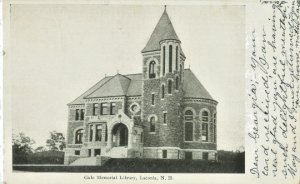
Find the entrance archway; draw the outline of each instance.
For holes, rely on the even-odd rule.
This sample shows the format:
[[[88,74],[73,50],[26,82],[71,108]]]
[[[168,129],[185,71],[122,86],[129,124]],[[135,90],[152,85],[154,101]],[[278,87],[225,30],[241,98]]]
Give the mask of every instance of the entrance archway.
[[[122,123],[119,123],[115,125],[112,130],[112,138],[113,138],[112,142],[114,146],[128,146],[128,130],[127,126]]]

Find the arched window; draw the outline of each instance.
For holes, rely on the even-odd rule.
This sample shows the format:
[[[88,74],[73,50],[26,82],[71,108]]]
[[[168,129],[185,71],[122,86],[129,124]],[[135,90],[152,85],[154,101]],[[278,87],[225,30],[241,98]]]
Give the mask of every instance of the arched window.
[[[179,79],[177,75],[176,78],[175,89],[178,90],[179,88]]]
[[[152,117],[150,119],[150,132],[155,132],[155,119],[156,118]]]
[[[170,79],[168,82],[168,94],[172,94],[172,81]]]
[[[163,71],[162,72],[164,77],[165,73],[165,46],[163,46],[163,70],[162,68]]]
[[[169,45],[169,72],[172,72],[172,45]]]
[[[178,46],[176,46],[176,67],[175,65],[177,72],[178,70]]]
[[[191,110],[187,110],[185,113],[185,118],[184,116],[185,122],[185,141],[193,141],[193,112]]]
[[[149,78],[155,78],[155,61],[151,61],[149,64]]]
[[[76,131],[75,136],[75,144],[82,144],[83,133],[83,129],[80,129]]]
[[[208,140],[208,111],[204,110],[201,115],[202,125],[202,140],[203,142],[207,142]]]
[[[162,97],[160,98],[164,99],[165,93],[165,85],[162,85],[162,89],[161,93]]]

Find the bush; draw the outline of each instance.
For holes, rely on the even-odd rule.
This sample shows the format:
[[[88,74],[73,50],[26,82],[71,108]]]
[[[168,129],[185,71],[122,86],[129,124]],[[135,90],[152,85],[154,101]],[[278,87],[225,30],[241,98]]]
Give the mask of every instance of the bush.
[[[29,154],[22,154],[24,155],[14,154],[13,157],[13,164],[63,164],[64,160],[64,152],[60,151],[42,151],[44,152],[40,152]]]

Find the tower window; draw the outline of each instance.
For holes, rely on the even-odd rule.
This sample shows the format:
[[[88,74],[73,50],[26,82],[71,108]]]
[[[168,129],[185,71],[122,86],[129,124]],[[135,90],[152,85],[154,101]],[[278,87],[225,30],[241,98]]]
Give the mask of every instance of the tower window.
[[[116,103],[115,102],[111,102],[110,107],[110,113],[111,115],[115,115],[116,113],[116,109],[117,111],[116,107]]]
[[[80,129],[76,131],[75,136],[75,144],[82,144],[83,133],[83,129]]]
[[[76,108],[75,120],[79,120],[79,111],[81,110],[77,109]]]
[[[170,79],[168,82],[168,94],[172,94],[172,81]]]
[[[176,46],[176,67],[175,65],[177,72],[178,70],[178,46]]]
[[[107,115],[108,113],[108,103],[101,103],[101,115]]]
[[[156,118],[152,117],[150,119],[150,132],[155,132],[155,119]]]
[[[93,115],[96,115],[98,113],[99,109],[99,104],[95,103],[93,105]]]
[[[165,74],[165,46],[163,46],[163,72],[162,70],[163,73],[163,77]]]
[[[169,48],[169,72],[172,72],[172,45],[170,45]]]
[[[151,104],[154,105],[155,99],[155,94],[152,94],[151,97]]]
[[[155,61],[151,61],[149,65],[149,78],[155,78],[156,77],[155,70]]]
[[[178,90],[179,88],[179,80],[178,76],[176,76],[176,80],[175,89]]]
[[[165,95],[165,87],[166,86],[162,85],[162,97],[161,98],[163,99]]]
[[[163,123],[166,124],[167,124],[167,113],[163,113]]]
[[[85,110],[83,109],[81,109],[80,114],[80,120],[84,120],[84,118]]]

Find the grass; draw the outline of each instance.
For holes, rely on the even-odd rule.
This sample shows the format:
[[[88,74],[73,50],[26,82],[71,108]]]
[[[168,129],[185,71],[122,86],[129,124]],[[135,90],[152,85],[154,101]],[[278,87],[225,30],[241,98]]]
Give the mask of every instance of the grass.
[[[112,159],[108,161],[105,165],[101,166],[66,166],[62,165],[60,166],[54,165],[56,166],[30,165],[14,165],[13,170],[21,171],[42,172],[119,172],[124,173],[128,172],[139,173],[245,173],[245,167],[244,160],[224,161],[217,161],[195,160],[179,160],[145,159],[133,159],[127,158],[125,159]]]

